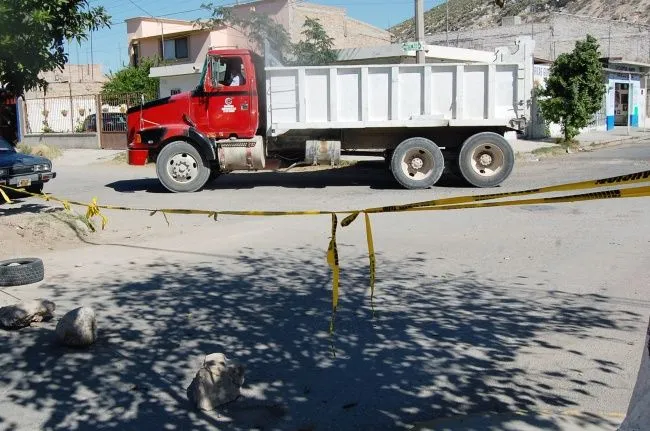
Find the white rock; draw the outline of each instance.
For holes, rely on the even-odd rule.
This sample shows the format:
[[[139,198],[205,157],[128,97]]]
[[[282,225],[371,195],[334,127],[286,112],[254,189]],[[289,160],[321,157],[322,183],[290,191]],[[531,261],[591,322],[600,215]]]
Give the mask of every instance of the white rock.
[[[233,401],[239,397],[244,380],[244,374],[245,370],[244,366],[234,361],[230,360],[223,354],[216,353],[206,356],[203,366],[197,373],[187,390],[188,399],[199,409],[207,411],[213,410],[220,405]]]
[[[14,329],[22,328],[28,326],[33,322],[38,322],[52,318],[55,308],[55,304],[50,301],[41,299],[4,307],[0,308],[0,326],[5,328]]]
[[[63,344],[69,346],[88,346],[95,342],[97,335],[96,315],[93,309],[88,307],[82,307],[71,311],[64,315],[58,323],[56,329],[56,334],[59,341]]]

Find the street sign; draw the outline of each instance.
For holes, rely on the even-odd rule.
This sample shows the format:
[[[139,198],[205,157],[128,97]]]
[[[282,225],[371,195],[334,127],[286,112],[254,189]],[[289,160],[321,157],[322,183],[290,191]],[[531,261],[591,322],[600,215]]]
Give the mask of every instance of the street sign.
[[[412,41],[410,42],[406,42],[402,44],[402,49],[407,52],[410,51],[419,51],[424,49],[423,45],[421,42],[417,41]]]

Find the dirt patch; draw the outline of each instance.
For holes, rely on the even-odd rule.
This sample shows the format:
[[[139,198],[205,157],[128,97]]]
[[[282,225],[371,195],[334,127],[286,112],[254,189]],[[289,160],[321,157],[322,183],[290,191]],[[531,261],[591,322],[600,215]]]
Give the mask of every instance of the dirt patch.
[[[73,248],[79,245],[91,232],[83,217],[79,215],[70,213],[62,209],[53,209],[35,214],[24,214],[3,215],[0,224],[0,247],[3,259],[15,256],[36,255],[40,252]]]
[[[17,148],[18,151],[24,154],[28,154],[36,156],[40,156],[52,160],[56,159],[62,156],[63,152],[61,149],[55,146],[45,144],[41,144],[33,146],[26,145],[21,143]]]

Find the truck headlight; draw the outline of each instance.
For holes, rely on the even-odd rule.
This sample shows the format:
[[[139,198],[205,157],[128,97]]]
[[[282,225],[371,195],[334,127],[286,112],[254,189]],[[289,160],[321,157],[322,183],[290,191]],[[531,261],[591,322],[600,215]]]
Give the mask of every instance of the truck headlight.
[[[8,174],[8,170],[3,168],[0,168],[0,177],[3,176],[7,175]]]

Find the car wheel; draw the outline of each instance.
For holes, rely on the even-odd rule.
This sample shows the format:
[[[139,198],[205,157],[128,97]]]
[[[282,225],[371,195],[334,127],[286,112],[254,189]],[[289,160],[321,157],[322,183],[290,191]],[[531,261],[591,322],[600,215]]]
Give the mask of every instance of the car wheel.
[[[16,286],[30,284],[44,280],[44,266],[42,260],[37,258],[20,258],[18,259],[4,260],[0,262],[0,286]]]

